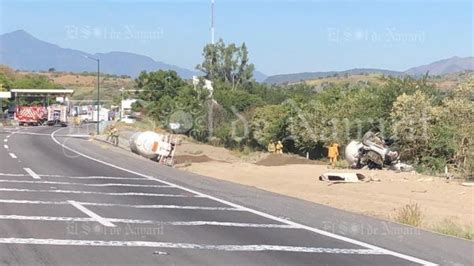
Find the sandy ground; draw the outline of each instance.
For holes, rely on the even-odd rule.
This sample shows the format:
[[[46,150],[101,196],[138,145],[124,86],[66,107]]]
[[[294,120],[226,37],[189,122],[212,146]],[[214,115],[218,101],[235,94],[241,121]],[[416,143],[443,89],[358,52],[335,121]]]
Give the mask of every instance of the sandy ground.
[[[447,182],[442,178],[423,175],[415,173],[398,173],[386,170],[371,170],[331,169],[319,162],[308,164],[305,158],[283,155],[279,160],[275,155],[259,154],[250,156],[250,159],[244,159],[223,148],[219,148],[196,143],[183,143],[178,149],[177,158],[186,158],[186,160],[178,160],[179,168],[199,174],[246,185],[350,211],[386,219],[393,220],[398,209],[409,203],[416,203],[421,207],[424,217],[422,226],[427,228],[436,226],[446,220],[462,225],[472,227],[474,223],[474,200],[473,196],[474,188],[463,186],[458,182]],[[378,181],[345,184],[330,184],[324,181],[319,181],[319,175],[329,172],[354,172],[361,173]],[[268,166],[273,162],[285,164],[278,166]],[[199,157],[193,161],[194,156]],[[204,155],[207,159],[203,160]]]

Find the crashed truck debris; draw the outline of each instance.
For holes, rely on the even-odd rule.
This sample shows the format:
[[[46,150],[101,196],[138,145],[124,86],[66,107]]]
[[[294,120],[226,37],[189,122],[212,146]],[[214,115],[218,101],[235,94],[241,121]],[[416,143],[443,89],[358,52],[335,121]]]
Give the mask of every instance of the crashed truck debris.
[[[390,150],[386,142],[375,133],[369,131],[364,136],[361,142],[353,140],[345,147],[345,158],[352,168],[361,169],[361,168],[378,169],[387,168],[391,170],[404,172],[413,170],[413,166],[399,162],[399,153],[395,151]]]
[[[365,182],[370,179],[364,175],[360,173],[323,173],[319,178],[319,180],[324,181],[342,183],[348,183]]]

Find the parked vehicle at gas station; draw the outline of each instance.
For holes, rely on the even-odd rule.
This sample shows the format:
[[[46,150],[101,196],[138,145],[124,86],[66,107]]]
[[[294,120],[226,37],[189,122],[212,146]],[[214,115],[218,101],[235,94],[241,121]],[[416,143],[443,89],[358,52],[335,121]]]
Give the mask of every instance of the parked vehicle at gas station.
[[[67,126],[68,122],[69,108],[69,98],[74,92],[73,90],[63,89],[12,89],[11,94],[14,100],[10,109],[14,110],[13,120],[18,122],[19,126],[29,125],[31,126],[46,125],[54,126],[53,125]]]

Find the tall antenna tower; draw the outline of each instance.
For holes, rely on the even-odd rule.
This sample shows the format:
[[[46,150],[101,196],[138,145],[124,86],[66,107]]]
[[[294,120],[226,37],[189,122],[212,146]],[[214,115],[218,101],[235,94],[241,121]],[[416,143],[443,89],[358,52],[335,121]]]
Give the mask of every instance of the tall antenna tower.
[[[211,43],[213,44],[215,43],[215,39],[214,24],[214,8],[215,0],[211,0]]]

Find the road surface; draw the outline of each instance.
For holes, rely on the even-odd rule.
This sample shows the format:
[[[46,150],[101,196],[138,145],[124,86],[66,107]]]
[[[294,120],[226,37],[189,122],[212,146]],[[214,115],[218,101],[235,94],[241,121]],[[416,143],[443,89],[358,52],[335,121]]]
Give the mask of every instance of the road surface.
[[[81,137],[87,129],[47,127],[2,127],[0,133],[0,265],[83,265],[87,264],[134,265],[417,265],[422,264],[473,265],[473,242],[445,236],[328,207],[252,188],[189,173],[157,164],[120,149]]]

